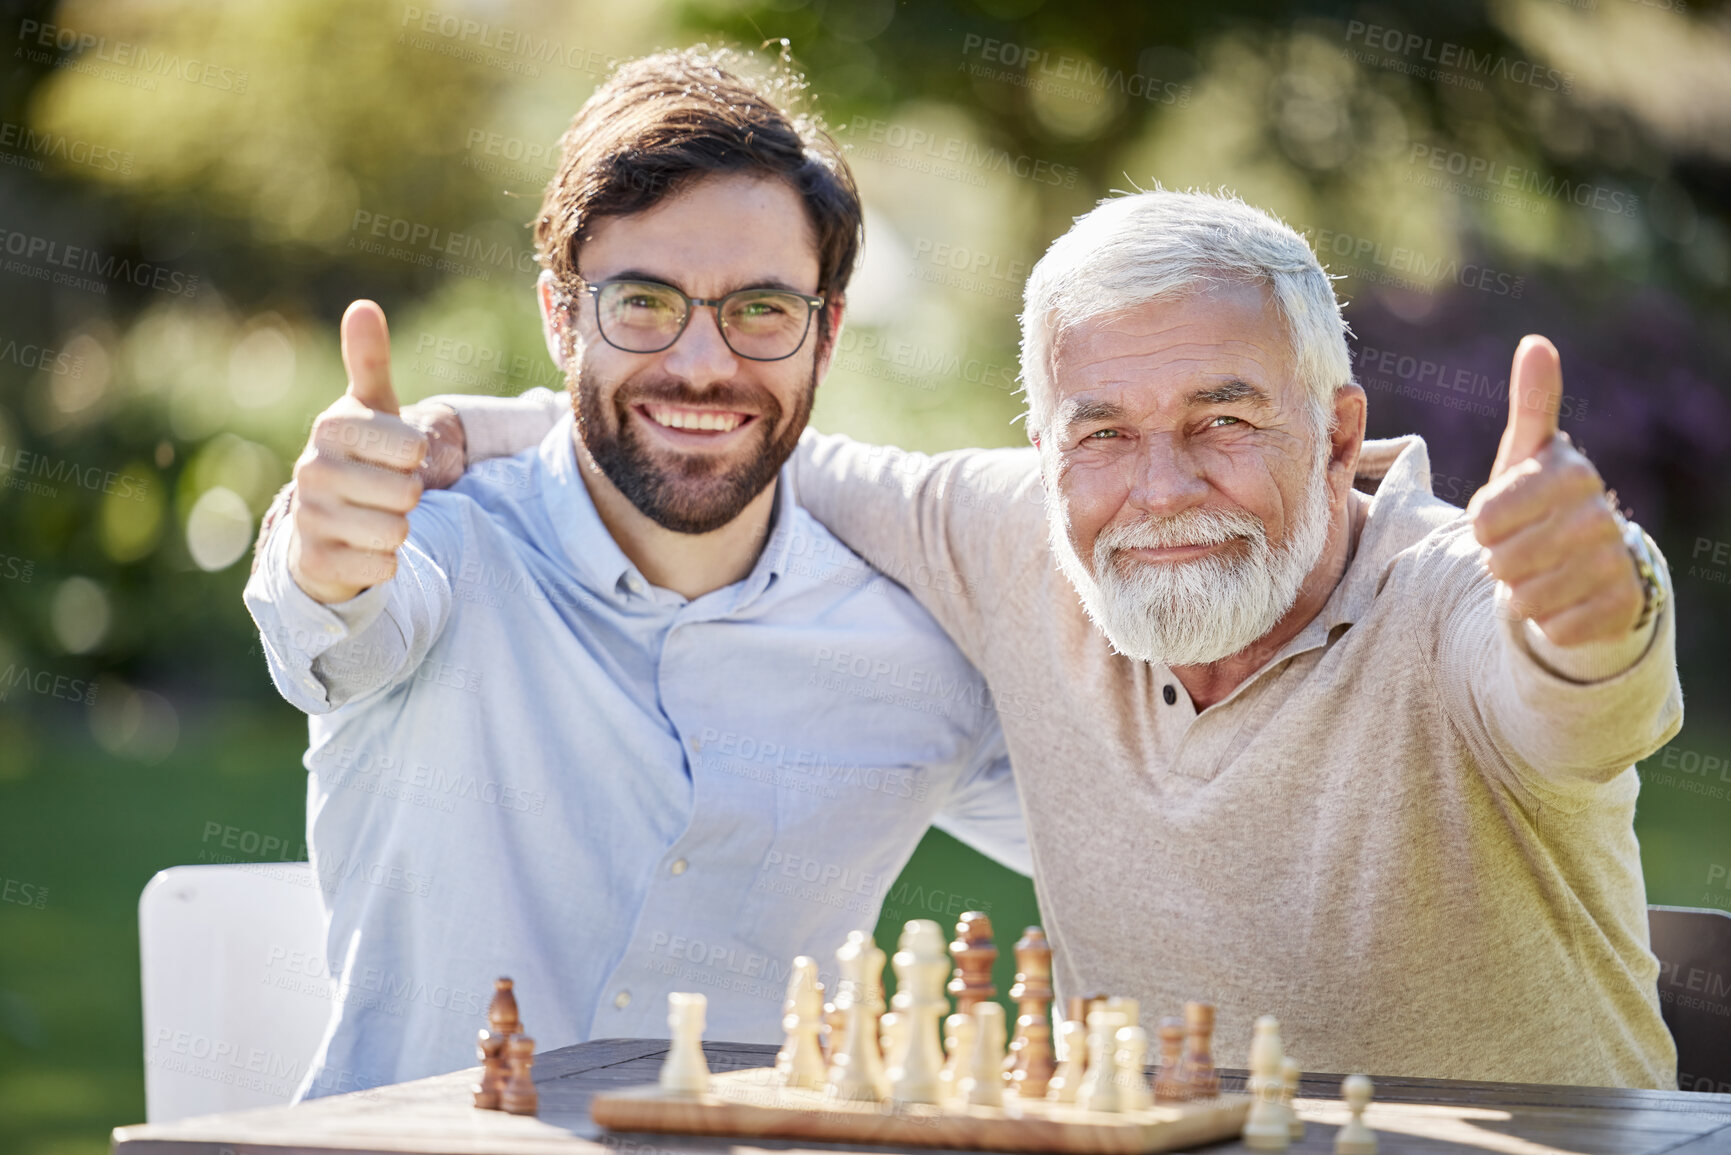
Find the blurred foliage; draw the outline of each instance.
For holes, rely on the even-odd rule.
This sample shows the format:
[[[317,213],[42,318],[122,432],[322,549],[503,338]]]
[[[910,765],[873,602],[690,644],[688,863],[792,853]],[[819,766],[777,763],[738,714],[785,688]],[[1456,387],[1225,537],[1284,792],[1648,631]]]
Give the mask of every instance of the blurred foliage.
[[[335,323],[352,297],[380,300],[392,322],[398,390],[407,399],[453,390],[506,393],[556,381],[539,337],[528,232],[562,127],[615,60],[706,38],[777,52],[784,37],[854,166],[868,205],[868,242],[836,368],[820,392],[816,424],[923,449],[1020,442],[1014,364],[1020,281],[1052,237],[1109,192],[1154,184],[1232,188],[1313,236],[1348,298],[1376,436],[1417,430],[1429,440],[1440,491],[1463,503],[1486,473],[1503,420],[1498,387],[1519,334],[1542,330],[1559,342],[1575,410],[1563,422],[1670,555],[1676,575],[1690,750],[1726,752],[1728,684],[1716,662],[1731,638],[1731,566],[1708,561],[1731,536],[1727,371],[1731,354],[1731,23],[1724,4],[1690,0],[1510,0],[1449,4],[993,0],[686,0],[680,3],[347,4],[326,0],[221,5],[73,0],[8,6],[9,54],[0,94],[0,688],[0,808],[28,807],[95,871],[112,827],[69,817],[118,781],[133,790],[194,759],[277,773],[271,806],[297,807],[295,717],[271,690],[241,600],[251,531],[300,450],[309,421],[343,386]],[[1651,895],[1664,901],[1731,904],[1700,889],[1731,805],[1662,787],[1641,808]],[[80,895],[66,858],[0,843],[0,872]],[[118,920],[144,869],[184,859],[184,839],[158,841],[84,914]],[[16,1058],[34,1014],[0,974],[0,1061]],[[1475,383],[1442,399],[1403,367],[1407,360]],[[172,797],[227,814],[222,773]],[[131,949],[108,921],[100,948],[70,934],[52,950]],[[102,1146],[94,1133],[55,1150]]]

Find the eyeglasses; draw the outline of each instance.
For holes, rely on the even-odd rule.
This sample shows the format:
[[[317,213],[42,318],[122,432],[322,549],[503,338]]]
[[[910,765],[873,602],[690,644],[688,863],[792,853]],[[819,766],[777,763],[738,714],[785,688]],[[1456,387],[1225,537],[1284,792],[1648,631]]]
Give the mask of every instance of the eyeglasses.
[[[824,305],[824,297],[777,289],[740,289],[716,299],[692,298],[671,285],[645,280],[618,279],[582,284],[580,292],[595,298],[597,325],[604,340],[620,350],[635,353],[656,353],[673,346],[688,325],[694,305],[715,307],[719,331],[728,348],[742,358],[759,361],[777,361],[792,356],[803,344],[815,312]]]

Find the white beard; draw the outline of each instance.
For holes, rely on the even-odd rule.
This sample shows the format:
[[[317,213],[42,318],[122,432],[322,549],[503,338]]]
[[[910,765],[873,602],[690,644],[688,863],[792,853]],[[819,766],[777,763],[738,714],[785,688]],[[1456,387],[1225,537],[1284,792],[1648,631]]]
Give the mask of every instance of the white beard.
[[[1330,523],[1325,455],[1319,453],[1287,541],[1277,548],[1270,545],[1262,521],[1244,510],[1189,510],[1171,517],[1105,527],[1095,539],[1093,574],[1084,567],[1069,534],[1067,516],[1055,495],[1049,498],[1048,523],[1051,547],[1090,617],[1120,654],[1145,662],[1175,666],[1208,665],[1240,652],[1268,633],[1290,609],[1325,547]],[[1234,557],[1210,556],[1188,562],[1138,562],[1118,552],[1132,548],[1159,548],[1224,542],[1244,538],[1249,550]]]

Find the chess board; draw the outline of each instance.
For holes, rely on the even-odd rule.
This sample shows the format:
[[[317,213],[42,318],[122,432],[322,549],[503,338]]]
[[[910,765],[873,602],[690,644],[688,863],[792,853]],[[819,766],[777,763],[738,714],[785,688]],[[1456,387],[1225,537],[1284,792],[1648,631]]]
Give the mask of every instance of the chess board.
[[[1084,1155],[1144,1155],[1236,1138],[1244,1126],[1252,1099],[1233,1094],[1121,1113],[1099,1113],[1045,1100],[1021,1100],[1006,1094],[1003,1108],[960,1105],[935,1106],[843,1101],[821,1092],[782,1087],[772,1067],[712,1074],[707,1094],[673,1094],[654,1084],[597,1094],[590,1105],[593,1121],[613,1131],[678,1133],[729,1137],[1024,1152],[1057,1152]]]

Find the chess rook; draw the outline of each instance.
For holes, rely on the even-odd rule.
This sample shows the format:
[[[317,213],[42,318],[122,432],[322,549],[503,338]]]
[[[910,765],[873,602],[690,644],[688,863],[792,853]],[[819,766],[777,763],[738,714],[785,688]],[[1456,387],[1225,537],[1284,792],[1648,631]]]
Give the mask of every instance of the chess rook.
[[[1284,1056],[1278,1021],[1273,1016],[1265,1015],[1256,1020],[1249,1064],[1249,1088],[1255,1098],[1241,1136],[1247,1147],[1261,1151],[1284,1151],[1291,1144],[1290,1126],[1282,1101],[1283,1087],[1282,1071]]]
[[[1075,1103],[1080,1085],[1084,1077],[1086,1050],[1086,1027],[1082,1022],[1068,1019],[1060,1023],[1059,1032],[1064,1057],[1058,1066],[1048,1085],[1047,1098],[1060,1103]]]
[[[704,994],[673,992],[668,995],[669,1012],[668,1021],[671,1039],[669,1050],[660,1071],[659,1084],[664,1090],[678,1094],[699,1095],[708,1089],[709,1072],[701,1044],[705,1024],[707,1000]]]
[[[992,970],[998,954],[993,938],[993,929],[988,915],[982,912],[964,912],[957,925],[955,940],[948,945],[956,966],[946,990],[955,1000],[956,1012],[969,1014],[977,1004],[993,998],[998,993],[992,981]]]
[[[948,1004],[944,994],[944,981],[949,968],[941,926],[932,920],[912,920],[906,923],[891,963],[898,983],[894,1002],[901,1036],[889,1060],[887,1073],[892,1101],[898,1104],[913,1103],[937,1104],[943,1100],[942,1074],[947,1062],[940,1044],[940,1024]]]
[[[501,1107],[505,1112],[517,1115],[535,1115],[538,1108],[538,1093],[532,1077],[534,1039],[522,1034],[513,1034],[507,1042],[505,1048],[510,1071],[501,1095]]]
[[[1018,1015],[1005,1064],[1011,1088],[1019,1097],[1043,1098],[1055,1069],[1050,1022],[1050,1009],[1054,994],[1051,981],[1052,949],[1041,927],[1028,927],[1014,949],[1017,966],[1016,980],[1008,994],[1017,1003]]]

